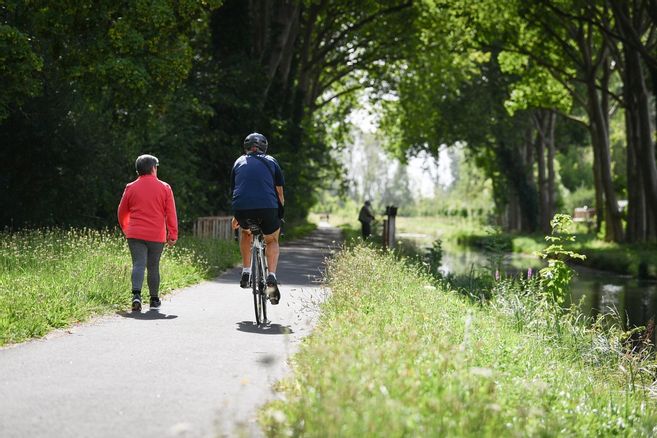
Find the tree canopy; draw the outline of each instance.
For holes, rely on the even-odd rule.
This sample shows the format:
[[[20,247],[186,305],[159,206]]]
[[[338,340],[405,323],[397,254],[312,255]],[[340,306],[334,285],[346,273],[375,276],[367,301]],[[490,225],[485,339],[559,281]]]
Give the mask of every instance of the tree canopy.
[[[0,4],[0,149],[1,225],[12,227],[47,225],[112,225],[122,188],[134,175],[132,164],[139,153],[152,153],[161,158],[161,177],[174,187],[182,220],[229,211],[228,178],[244,137],[253,130],[265,134],[286,175],[289,220],[304,218],[322,187],[330,186],[344,174],[330,149],[349,146],[348,114],[365,98],[382,111],[380,126],[387,149],[402,160],[423,150],[437,157],[442,145],[465,145],[466,156],[492,181],[498,223],[511,230],[532,231],[549,227],[549,219],[560,206],[560,189],[576,190],[577,184],[593,184],[599,229],[612,241],[657,239],[657,167],[655,157],[657,66],[657,5],[655,0],[558,0],[541,1],[393,0],[205,0],[99,1],[6,0]],[[586,179],[569,164],[586,162],[562,158],[589,149],[592,160]],[[627,198],[627,209],[619,207],[620,198]]]

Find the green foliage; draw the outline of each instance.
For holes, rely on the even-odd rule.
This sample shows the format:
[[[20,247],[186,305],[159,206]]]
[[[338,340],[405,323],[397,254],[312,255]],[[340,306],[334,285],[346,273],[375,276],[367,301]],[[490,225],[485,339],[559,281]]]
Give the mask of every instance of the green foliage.
[[[310,235],[313,231],[317,229],[317,224],[308,221],[305,221],[292,224],[284,224],[283,228],[283,232],[281,236],[281,242],[284,242],[302,238]]]
[[[36,55],[30,45],[30,38],[16,29],[5,24],[0,24],[0,81],[3,85],[0,91],[0,122],[9,116],[10,106],[20,105],[28,98],[39,94],[41,85],[38,76],[43,66],[43,60]]]
[[[536,318],[540,310],[528,292],[518,302],[518,316],[531,315],[530,325],[518,328],[506,299],[499,298],[492,307],[472,302],[438,284],[424,271],[371,248],[358,247],[340,253],[329,265],[329,278],[332,294],[323,307],[317,329],[303,344],[292,362],[294,373],[277,385],[284,396],[266,406],[260,417],[267,436],[497,436],[608,435],[619,434],[651,436],[657,416],[657,410],[642,385],[651,385],[650,362],[644,357],[626,355],[623,335],[607,335],[600,326],[589,328],[571,319],[563,335],[557,335]],[[510,301],[519,288],[513,288],[507,296]]]
[[[566,261],[570,259],[576,259],[585,260],[585,256],[565,247],[566,245],[575,241],[575,236],[568,233],[573,224],[572,219],[569,215],[561,214],[557,214],[551,221],[552,233],[550,236],[546,236],[545,239],[549,244],[544,250],[539,251],[537,255],[543,259],[547,260],[548,266],[540,270],[540,284],[543,292],[555,303],[560,305],[564,303],[566,297],[569,292],[570,282],[574,273],[573,269],[568,266]]]
[[[593,188],[593,175],[591,171],[593,164],[593,157],[592,151],[587,151],[580,147],[571,147],[557,154],[557,160],[559,164],[560,174],[561,180],[565,188],[572,192],[576,191],[583,186],[586,188]],[[594,205],[592,203],[578,205]]]
[[[0,141],[4,146],[0,152],[0,200],[4,207],[0,213],[0,225],[12,227],[47,225],[90,225],[96,227],[115,223],[116,207],[124,186],[134,178],[133,162],[137,155],[147,152],[163,157],[161,176],[176,188],[180,186],[182,200],[195,199],[186,195],[187,187],[200,188],[198,165],[188,166],[197,154],[198,136],[174,138],[176,133],[189,133],[191,124],[197,127],[207,124],[207,118],[194,117],[198,112],[192,111],[195,94],[182,86],[191,71],[200,34],[208,30],[198,23],[206,23],[209,9],[219,6],[220,2],[174,2],[167,0],[129,2],[19,1],[9,0],[1,6],[0,52],[3,57],[0,75],[7,87],[0,91]],[[198,202],[179,202],[182,219],[196,214],[201,207]],[[176,150],[181,160],[168,160],[170,150]]]

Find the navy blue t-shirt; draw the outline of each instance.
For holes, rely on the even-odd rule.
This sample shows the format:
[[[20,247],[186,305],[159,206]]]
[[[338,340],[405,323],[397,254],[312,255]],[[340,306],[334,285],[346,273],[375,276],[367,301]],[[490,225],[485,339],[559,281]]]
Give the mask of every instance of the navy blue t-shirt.
[[[250,154],[241,156],[235,161],[232,172],[231,186],[233,210],[242,210],[272,208],[278,208],[278,197],[274,186],[284,186],[284,177],[278,162],[271,156],[263,154]]]

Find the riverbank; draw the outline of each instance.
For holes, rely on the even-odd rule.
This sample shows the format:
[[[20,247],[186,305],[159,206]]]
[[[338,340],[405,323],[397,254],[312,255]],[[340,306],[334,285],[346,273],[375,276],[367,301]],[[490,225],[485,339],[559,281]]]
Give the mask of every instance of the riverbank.
[[[645,358],[623,354],[622,338],[605,332],[599,327],[587,328],[574,318],[564,318],[558,332],[550,322],[555,320],[544,306],[533,306],[527,300],[536,294],[521,294],[521,299],[506,299],[505,291],[512,283],[500,283],[491,301],[483,304],[451,290],[417,266],[408,265],[389,254],[359,245],[341,253],[329,266],[329,285],[334,293],[324,305],[318,326],[293,361],[294,375],[278,384],[285,398],[271,404],[263,411],[262,420],[269,436],[506,436],[511,434],[521,436],[599,436],[603,435],[650,436],[656,432],[657,408],[651,398],[654,385],[648,374],[641,371]],[[531,322],[515,311],[522,303]]]

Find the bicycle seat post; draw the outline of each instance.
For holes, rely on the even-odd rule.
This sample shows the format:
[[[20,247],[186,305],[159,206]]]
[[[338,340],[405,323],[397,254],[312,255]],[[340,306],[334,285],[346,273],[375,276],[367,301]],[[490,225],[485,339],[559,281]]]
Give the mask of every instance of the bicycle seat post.
[[[250,231],[254,236],[258,236],[263,234],[262,230],[258,224],[250,220],[247,223]]]

